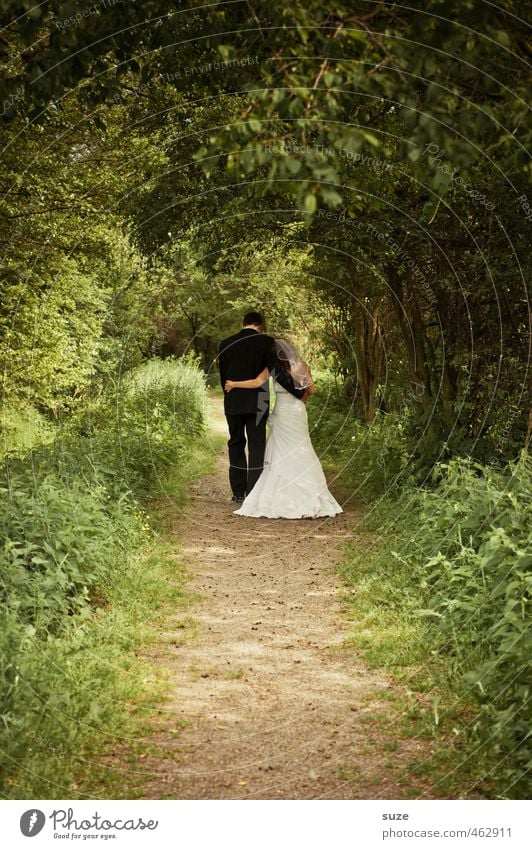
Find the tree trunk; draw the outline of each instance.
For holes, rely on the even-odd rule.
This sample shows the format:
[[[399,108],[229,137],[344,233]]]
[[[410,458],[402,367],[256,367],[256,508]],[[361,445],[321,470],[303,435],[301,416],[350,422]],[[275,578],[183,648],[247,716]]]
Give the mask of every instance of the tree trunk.
[[[377,400],[377,395],[384,359],[384,349],[379,318],[379,307],[374,307],[371,311],[364,309],[360,304],[359,311],[353,316],[354,334],[354,349],[356,361],[358,382],[364,409],[365,420],[369,423],[373,420],[378,405]]]
[[[426,331],[420,311],[415,299],[405,297],[403,283],[394,266],[388,266],[388,280],[392,295],[393,305],[402,333],[405,346],[411,379],[415,386],[416,392],[425,410],[431,407],[432,385],[429,365],[427,359]]]

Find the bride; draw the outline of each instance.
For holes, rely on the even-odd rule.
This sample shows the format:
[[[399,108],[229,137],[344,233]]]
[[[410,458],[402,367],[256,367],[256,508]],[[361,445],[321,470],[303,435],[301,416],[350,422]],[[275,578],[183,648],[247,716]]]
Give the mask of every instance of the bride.
[[[293,344],[286,339],[275,339],[275,347],[282,367],[291,377],[297,389],[306,389],[302,401],[291,394],[274,379],[274,387],[276,398],[275,408],[269,419],[270,430],[266,446],[264,469],[257,482],[235,514],[239,516],[295,519],[306,518],[331,517],[344,511],[329,491],[321,465],[312,445],[308,425],[306,399],[316,391],[310,370]],[[237,381],[227,380],[224,386],[226,393],[236,389],[257,389],[268,379],[268,369],[264,370],[252,380]]]

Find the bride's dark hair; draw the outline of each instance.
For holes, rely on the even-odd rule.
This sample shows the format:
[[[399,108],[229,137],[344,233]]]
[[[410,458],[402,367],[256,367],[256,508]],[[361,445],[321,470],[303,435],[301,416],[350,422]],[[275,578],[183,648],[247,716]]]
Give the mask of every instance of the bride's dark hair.
[[[285,338],[279,337],[275,339],[275,346],[278,358],[284,371],[292,377],[294,384],[297,388],[306,388],[312,384],[312,380],[308,366],[302,359],[297,347],[289,340]]]

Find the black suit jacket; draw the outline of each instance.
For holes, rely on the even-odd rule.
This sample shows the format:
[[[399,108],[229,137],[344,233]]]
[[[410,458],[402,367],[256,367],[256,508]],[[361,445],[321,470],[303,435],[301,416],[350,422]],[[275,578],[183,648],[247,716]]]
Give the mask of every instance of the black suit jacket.
[[[292,394],[299,398],[303,397],[305,391],[296,389],[290,375],[282,369],[276,353],[273,338],[252,329],[246,328],[222,341],[219,346],[219,354],[218,358],[221,384],[223,389],[226,380],[247,380],[255,378],[266,366],[272,376]],[[226,415],[262,413],[267,416],[269,409],[269,382],[267,381],[258,389],[234,389],[229,393],[224,393],[224,409]]]

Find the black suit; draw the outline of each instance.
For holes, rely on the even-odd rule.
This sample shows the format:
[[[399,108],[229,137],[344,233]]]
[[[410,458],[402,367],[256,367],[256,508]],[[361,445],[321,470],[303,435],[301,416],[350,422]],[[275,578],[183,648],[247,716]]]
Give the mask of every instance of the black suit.
[[[224,394],[224,409],[228,424],[230,437],[228,443],[230,467],[229,474],[232,493],[241,498],[251,491],[263,469],[266,435],[266,423],[269,411],[269,384],[267,380],[259,389],[236,389]],[[275,351],[273,338],[250,328],[246,328],[221,342],[219,348],[219,366],[222,389],[226,380],[248,380],[256,378],[264,368],[268,368],[270,374],[290,392],[300,399],[305,391],[296,389],[289,374],[282,369]],[[245,453],[247,435],[249,466]]]

